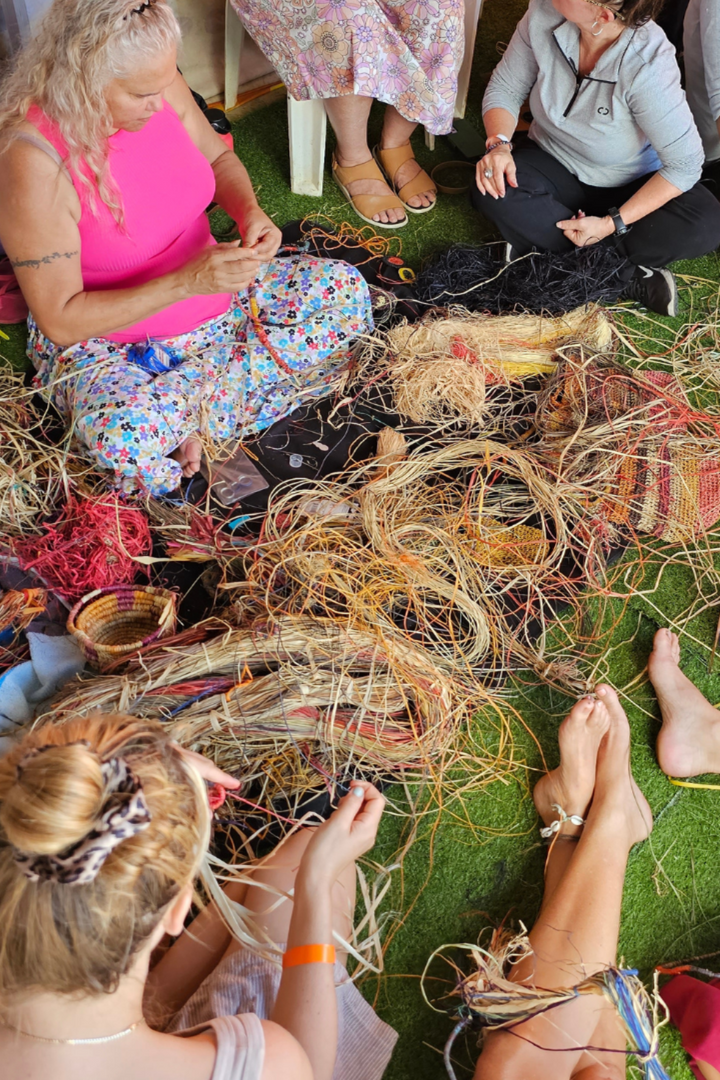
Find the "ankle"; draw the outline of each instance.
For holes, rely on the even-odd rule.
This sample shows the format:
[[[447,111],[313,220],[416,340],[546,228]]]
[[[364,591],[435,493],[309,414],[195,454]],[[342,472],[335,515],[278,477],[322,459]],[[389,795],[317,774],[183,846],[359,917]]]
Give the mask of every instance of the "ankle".
[[[388,138],[383,135],[381,135],[379,146],[381,150],[396,149],[410,144],[409,138],[406,138],[399,141],[396,139]]]
[[[338,166],[345,168],[353,167],[368,162],[372,157],[371,150],[367,147],[354,153],[344,153],[336,146],[335,155],[335,159]]]

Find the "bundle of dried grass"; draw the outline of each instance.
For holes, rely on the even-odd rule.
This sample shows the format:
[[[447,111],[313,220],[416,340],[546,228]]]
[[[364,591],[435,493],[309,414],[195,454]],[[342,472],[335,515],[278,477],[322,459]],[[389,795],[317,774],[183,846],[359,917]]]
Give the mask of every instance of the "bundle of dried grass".
[[[207,752],[222,768],[248,778],[266,761],[292,753],[315,763],[314,780],[320,775],[336,778],[349,765],[372,772],[419,770],[448,750],[459,720],[452,707],[449,679],[409,644],[384,641],[379,635],[348,629],[333,620],[287,617],[269,621],[263,619],[241,629],[230,629],[212,639],[180,648],[171,644],[126,667],[122,675],[100,677],[69,686],[43,716],[43,722],[99,712],[116,711],[163,720],[180,744]],[[285,773],[283,793],[286,797],[308,788],[308,776],[299,776],[296,783]]]
[[[32,588],[19,590],[9,590],[4,593],[0,593],[0,633],[10,628],[17,634],[28,627],[32,621],[44,611],[47,603],[47,592],[42,589]]]
[[[531,315],[495,316],[469,313],[460,309],[432,311],[418,323],[399,325],[371,340],[361,352],[353,372],[353,382],[360,384],[371,382],[384,370],[392,386],[395,408],[401,415],[421,424],[465,423],[474,426],[489,425],[490,430],[498,430],[502,416],[502,401],[491,389],[518,384],[527,379],[552,373],[557,366],[557,352],[569,344],[584,342],[590,351],[605,352],[613,347],[613,330],[607,316],[597,308],[581,308],[557,319]]]
[[[8,548],[11,538],[25,537],[38,531],[42,520],[50,515],[59,503],[66,500],[74,487],[88,492],[94,489],[99,479],[90,464],[72,451],[68,439],[56,446],[45,434],[45,419],[33,405],[33,392],[24,386],[24,376],[0,359],[0,430],[3,434],[0,449],[0,547]]]

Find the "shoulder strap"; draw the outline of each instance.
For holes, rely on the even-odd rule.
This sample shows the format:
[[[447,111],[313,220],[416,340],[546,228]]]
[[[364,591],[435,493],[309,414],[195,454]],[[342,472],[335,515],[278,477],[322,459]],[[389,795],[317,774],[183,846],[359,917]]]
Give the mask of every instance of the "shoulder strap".
[[[211,1080],[261,1080],[265,1051],[264,1032],[259,1018],[253,1013],[230,1016],[221,1016],[197,1025],[192,1028],[174,1032],[176,1036],[191,1037],[213,1029],[216,1041],[216,1058]]]
[[[48,142],[28,132],[20,131],[15,134],[16,139],[29,143],[44,152],[53,159],[56,163],[66,174],[71,179],[70,174],[58,150]]]

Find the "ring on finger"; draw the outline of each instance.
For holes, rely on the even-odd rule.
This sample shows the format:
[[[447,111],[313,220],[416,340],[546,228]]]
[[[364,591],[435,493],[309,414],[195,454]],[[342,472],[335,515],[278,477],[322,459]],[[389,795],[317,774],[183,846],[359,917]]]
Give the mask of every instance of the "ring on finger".
[[[492,178],[493,174],[493,173],[492,169],[486,169],[484,172],[484,176],[487,178]]]

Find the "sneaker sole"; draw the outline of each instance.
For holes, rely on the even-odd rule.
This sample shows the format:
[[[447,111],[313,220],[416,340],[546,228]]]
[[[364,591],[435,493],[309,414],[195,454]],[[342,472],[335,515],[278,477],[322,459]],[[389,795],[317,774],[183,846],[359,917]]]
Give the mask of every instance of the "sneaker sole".
[[[669,287],[671,294],[671,298],[668,306],[667,317],[675,317],[678,313],[678,290],[676,280],[672,272],[666,269],[661,269],[660,271]]]

